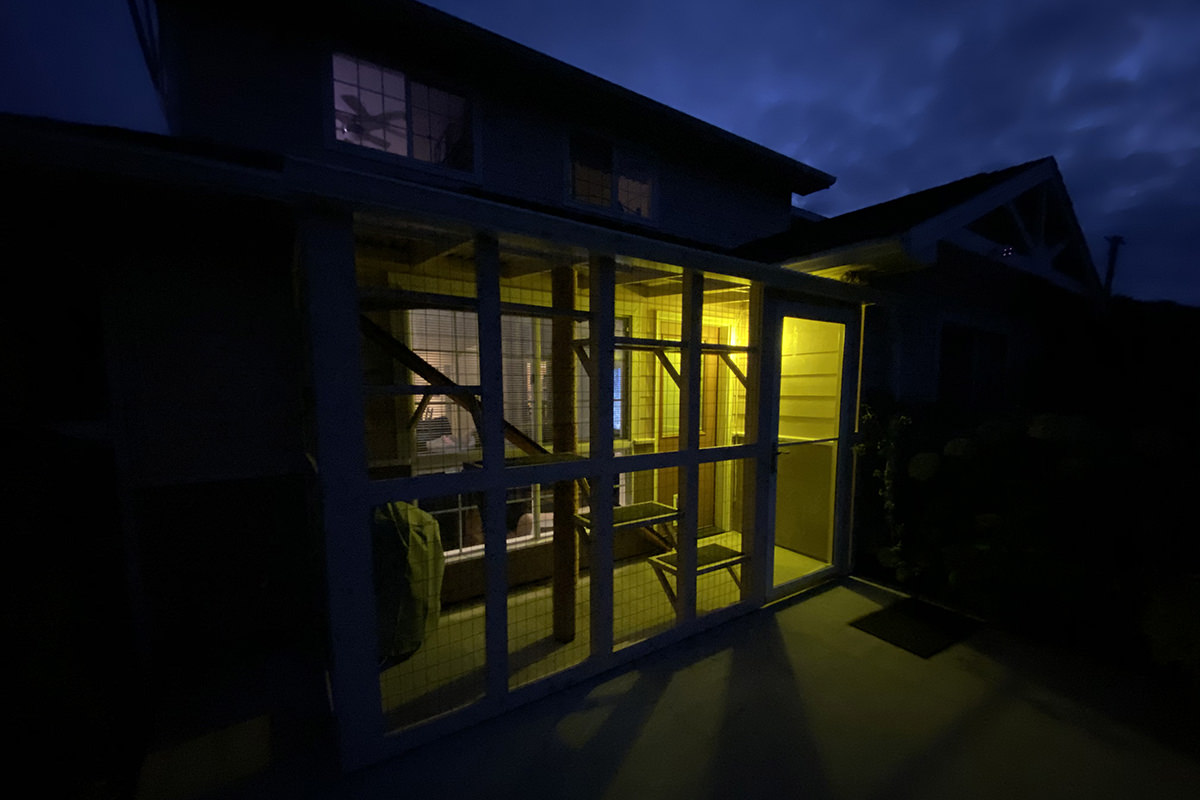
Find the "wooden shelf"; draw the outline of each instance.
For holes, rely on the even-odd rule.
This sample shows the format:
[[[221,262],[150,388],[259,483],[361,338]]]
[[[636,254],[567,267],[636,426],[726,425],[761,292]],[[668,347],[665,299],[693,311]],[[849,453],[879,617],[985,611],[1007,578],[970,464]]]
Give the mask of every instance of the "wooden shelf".
[[[677,508],[665,504],[654,502],[643,502],[625,506],[618,506],[613,508],[613,529],[617,530],[626,528],[647,527],[676,520],[681,516]],[[577,514],[581,526],[590,530],[591,524],[591,513]]]

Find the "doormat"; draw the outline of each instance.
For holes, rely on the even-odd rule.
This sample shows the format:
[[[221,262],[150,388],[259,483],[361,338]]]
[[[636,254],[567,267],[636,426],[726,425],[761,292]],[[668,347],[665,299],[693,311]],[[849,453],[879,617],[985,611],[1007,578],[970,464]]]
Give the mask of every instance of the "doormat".
[[[849,625],[923,658],[928,658],[971,635],[979,626],[978,622],[961,614],[912,598],[907,598],[853,621]]]

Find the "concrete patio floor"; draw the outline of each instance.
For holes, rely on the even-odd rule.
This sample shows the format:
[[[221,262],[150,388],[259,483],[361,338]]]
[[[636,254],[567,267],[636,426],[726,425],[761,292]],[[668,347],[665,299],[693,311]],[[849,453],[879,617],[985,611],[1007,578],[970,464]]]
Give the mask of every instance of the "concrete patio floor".
[[[1200,754],[1187,706],[1161,694],[1151,683],[988,627],[926,660],[847,625],[850,621],[894,601],[893,594],[849,578],[827,588],[760,611],[677,646],[371,768],[349,775],[289,773],[246,786],[229,797],[398,798],[757,798],[1200,798]]]

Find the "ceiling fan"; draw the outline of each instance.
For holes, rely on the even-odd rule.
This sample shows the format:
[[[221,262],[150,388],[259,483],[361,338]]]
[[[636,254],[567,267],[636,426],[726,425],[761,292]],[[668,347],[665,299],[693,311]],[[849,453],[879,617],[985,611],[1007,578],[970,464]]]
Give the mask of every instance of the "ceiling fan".
[[[335,108],[335,115],[339,132],[355,137],[363,144],[370,144],[386,150],[388,142],[381,136],[372,132],[391,128],[394,133],[403,133],[403,126],[393,127],[393,120],[404,121],[406,111],[400,110],[373,114],[367,111],[357,96],[350,94],[342,94],[339,99],[349,109]]]

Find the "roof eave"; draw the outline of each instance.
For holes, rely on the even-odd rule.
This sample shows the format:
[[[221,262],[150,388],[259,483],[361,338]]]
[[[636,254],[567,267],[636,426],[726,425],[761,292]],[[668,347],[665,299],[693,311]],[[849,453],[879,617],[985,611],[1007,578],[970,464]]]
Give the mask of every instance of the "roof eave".
[[[826,277],[844,276],[848,273],[875,272],[893,273],[910,271],[928,265],[927,261],[915,257],[906,245],[904,236],[891,236],[864,241],[784,260],[778,263],[780,268]]]

